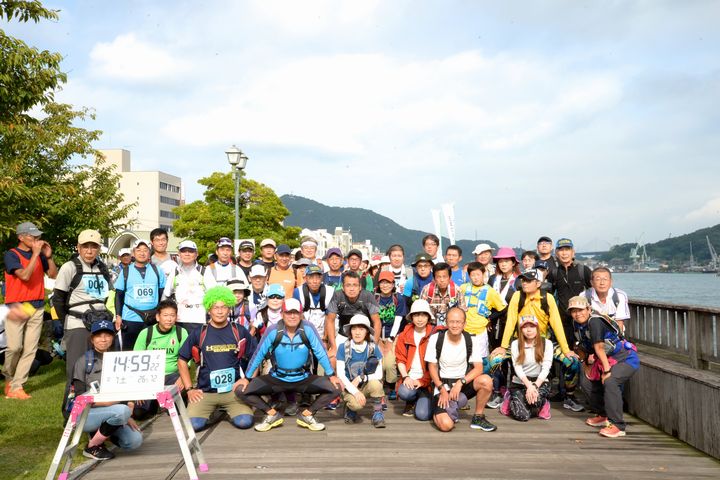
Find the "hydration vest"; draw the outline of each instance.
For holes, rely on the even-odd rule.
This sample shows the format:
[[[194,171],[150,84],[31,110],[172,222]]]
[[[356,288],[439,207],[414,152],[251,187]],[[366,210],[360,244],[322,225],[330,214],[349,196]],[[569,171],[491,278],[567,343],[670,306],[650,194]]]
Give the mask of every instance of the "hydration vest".
[[[284,377],[311,372],[313,361],[312,347],[302,324],[298,325],[296,332],[300,337],[302,342],[306,347],[308,351],[307,359],[305,363],[302,367],[293,369],[285,369],[278,366],[275,352],[277,348],[282,342],[283,337],[286,333],[286,328],[282,319],[276,325],[275,337],[268,351],[265,356],[265,359],[270,359],[273,373],[280,377]]]
[[[93,310],[95,306],[102,305],[104,310],[106,299],[94,298],[90,300],[71,303],[72,293],[78,286],[85,275],[96,276],[96,281],[100,282],[98,276],[103,278],[107,284],[109,293],[111,282],[111,276],[106,264],[97,258],[90,267],[97,266],[99,271],[97,272],[83,272],[83,264],[76,254],[71,259],[75,267],[75,273],[68,287],[67,294],[67,313],[82,320],[84,312],[73,310],[76,307],[83,305],[89,305]]]
[[[474,307],[476,307],[480,315],[487,318],[491,313],[490,309],[487,307],[486,302],[488,291],[491,287],[485,283],[480,289],[477,293],[472,294],[472,286],[468,287],[465,292],[465,303],[468,309],[468,310]],[[477,298],[477,302],[474,304],[470,303],[473,298]]]

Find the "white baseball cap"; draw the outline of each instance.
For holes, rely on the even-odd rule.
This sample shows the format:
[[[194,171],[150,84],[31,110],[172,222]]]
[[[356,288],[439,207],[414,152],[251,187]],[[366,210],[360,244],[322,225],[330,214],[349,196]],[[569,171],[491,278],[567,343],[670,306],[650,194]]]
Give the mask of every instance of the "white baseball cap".
[[[198,250],[195,242],[191,240],[183,240],[178,246],[178,251],[182,250],[183,249],[190,249],[196,251]]]
[[[261,276],[264,277],[268,274],[264,266],[259,264],[256,264],[251,267],[249,274],[249,278]]]
[[[486,251],[494,251],[495,249],[488,244],[484,243],[480,244],[479,243],[471,253],[476,255]]]

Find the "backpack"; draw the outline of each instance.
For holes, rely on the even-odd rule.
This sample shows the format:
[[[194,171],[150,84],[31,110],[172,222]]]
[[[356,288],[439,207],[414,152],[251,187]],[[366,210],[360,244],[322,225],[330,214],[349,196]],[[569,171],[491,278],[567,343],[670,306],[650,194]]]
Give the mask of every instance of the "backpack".
[[[448,292],[450,297],[453,298],[456,296],[456,286],[454,282],[450,281],[450,283],[448,287],[449,292]],[[428,295],[431,299],[434,297],[436,284],[433,280],[429,285],[428,288]]]
[[[143,321],[146,325],[151,326],[158,322],[155,317],[157,310],[156,308],[148,310],[139,310],[125,303],[124,304],[127,308],[137,314]],[[157,284],[157,288],[158,300],[160,297],[160,274],[156,265],[152,263],[149,263],[156,276]],[[122,265],[122,272],[125,285],[124,286],[124,291],[127,291],[127,283],[129,271],[129,265]]]
[[[82,263],[76,253],[70,258],[75,267],[75,273],[68,287],[67,294],[68,303],[73,292],[80,284],[84,275],[102,276],[107,283],[109,291],[111,283],[111,275],[106,264],[97,258],[91,266],[97,266],[100,272],[84,272]],[[97,304],[105,306],[105,300],[97,299],[92,299],[69,304],[67,306],[67,313],[77,318],[83,319],[84,312],[73,310],[76,307],[83,305],[89,305],[93,311],[93,306]],[[84,322],[89,331],[91,323]]]
[[[313,307],[309,290],[306,283],[301,286],[301,290],[303,297],[303,305],[302,305],[305,310],[320,310],[325,311],[326,307],[326,289],[324,284],[321,284],[320,289],[320,294],[319,301],[317,306]]]
[[[66,422],[68,420],[72,411],[76,394],[72,380],[68,385],[65,390],[64,400],[61,408],[63,416]],[[84,353],[85,363],[85,375],[91,373],[95,360],[95,353],[94,349],[89,349]]]
[[[465,342],[466,350],[466,355],[467,371],[469,371],[473,368],[470,362],[470,358],[472,354],[473,347],[472,342],[472,336],[468,332],[464,331],[462,333]],[[436,344],[436,358],[439,364],[440,359],[443,346],[447,330],[443,329],[443,330],[438,331],[438,336]]]
[[[352,354],[351,349],[351,340],[349,339],[344,342],[344,352],[346,365],[351,357]],[[374,355],[376,347],[375,343],[371,341],[368,341],[368,349],[366,363],[371,358],[375,357],[377,359]],[[350,378],[351,381],[355,378]]]
[[[540,290],[541,302],[541,308],[549,318],[550,315],[548,301],[547,298],[547,292]],[[520,290],[520,295],[518,305],[518,314],[524,308],[527,296],[523,290]]]
[[[175,297],[175,290],[177,286],[177,279],[180,273],[179,267],[177,265],[175,268],[173,280],[173,293],[171,297],[174,301]],[[202,279],[200,284],[204,286],[204,275],[206,270],[206,266],[202,265],[196,264],[195,270],[199,272]]]
[[[275,356],[275,351],[282,341],[282,339],[285,334],[285,328],[284,321],[280,320],[276,325],[275,337],[265,356],[265,359],[270,359],[273,367],[273,371],[278,375],[283,377],[293,375],[299,373],[310,372],[313,362],[312,347],[302,324],[302,322],[298,325],[296,333],[300,335],[301,340],[308,350],[308,357],[304,366],[297,369],[283,369],[280,371],[277,366],[277,362]]]
[[[202,347],[207,336],[208,324],[206,324],[201,327],[198,344],[192,347],[191,352],[192,357],[197,366],[202,366],[204,363],[204,359],[202,351]],[[236,324],[229,322],[234,336],[237,343],[237,358],[240,359],[244,357],[247,345],[246,338],[240,338],[240,333]]]
[[[155,326],[150,326],[146,328],[147,332],[145,345],[145,349],[147,350],[151,342]],[[181,336],[182,336],[181,328],[176,325],[174,327],[176,332],[176,336],[178,341],[179,346],[182,342]]]

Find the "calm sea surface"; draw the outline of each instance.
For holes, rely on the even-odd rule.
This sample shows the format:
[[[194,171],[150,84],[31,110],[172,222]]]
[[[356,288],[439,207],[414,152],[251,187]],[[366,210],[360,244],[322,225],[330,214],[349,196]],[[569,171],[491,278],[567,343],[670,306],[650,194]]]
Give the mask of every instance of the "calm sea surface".
[[[713,274],[689,273],[613,273],[613,286],[625,291],[631,299],[642,299],[675,304],[696,305],[720,308],[720,276]]]

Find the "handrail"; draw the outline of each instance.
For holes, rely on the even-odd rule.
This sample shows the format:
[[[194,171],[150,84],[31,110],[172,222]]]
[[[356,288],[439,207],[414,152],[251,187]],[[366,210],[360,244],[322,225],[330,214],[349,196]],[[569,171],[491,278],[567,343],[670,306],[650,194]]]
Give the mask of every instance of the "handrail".
[[[672,304],[643,300],[629,299],[631,319],[625,323],[627,337],[637,344],[651,346],[656,351],[672,353],[686,359],[693,368],[705,370],[711,368],[712,364],[720,364],[720,309],[701,306]]]

